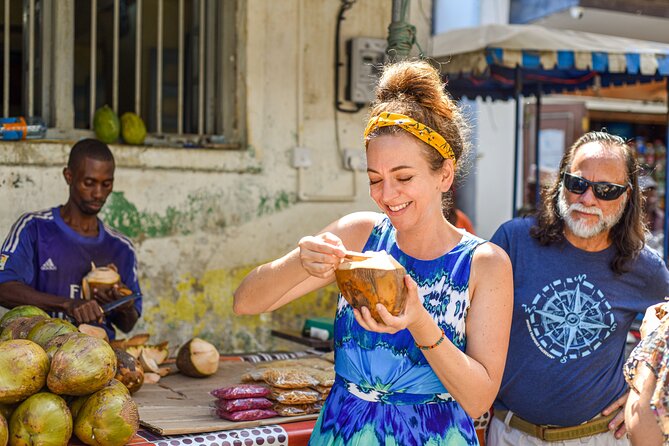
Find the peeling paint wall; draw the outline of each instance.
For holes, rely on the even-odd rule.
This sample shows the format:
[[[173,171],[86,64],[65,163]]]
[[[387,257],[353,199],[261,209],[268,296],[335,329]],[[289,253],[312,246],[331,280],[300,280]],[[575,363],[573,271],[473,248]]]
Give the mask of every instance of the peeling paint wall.
[[[302,236],[315,233],[339,216],[353,211],[376,209],[368,196],[366,174],[343,170],[335,134],[333,97],[334,33],[340,1],[283,1],[247,0],[245,48],[247,64],[243,78],[246,85],[247,148],[237,151],[223,151],[112,146],[117,162],[115,188],[100,217],[133,239],[138,253],[141,283],[145,297],[143,318],[133,332],[150,332],[154,342],[168,340],[173,349],[195,335],[210,340],[224,353],[304,348],[272,337],[271,329],[300,330],[306,317],[334,316],[337,292],[336,285],[317,291],[271,314],[239,317],[232,314],[232,293],[245,275],[254,267],[291,250]],[[4,236],[21,213],[65,203],[68,191],[61,174],[72,142],[54,143],[0,143],[0,233]],[[391,1],[359,0],[348,12],[342,27],[342,41],[352,37],[386,37],[391,15]],[[310,149],[313,165],[305,171],[303,188],[309,195],[351,195],[355,181],[356,194],[349,203],[303,202],[297,199],[297,171],[291,167],[291,151],[298,143]],[[340,147],[363,150],[361,140],[367,116],[366,109],[356,114],[338,114]],[[411,22],[419,28],[418,40],[425,51],[428,46],[430,1],[412,2]],[[303,17],[300,34],[296,17]],[[346,70],[341,69],[343,87]]]

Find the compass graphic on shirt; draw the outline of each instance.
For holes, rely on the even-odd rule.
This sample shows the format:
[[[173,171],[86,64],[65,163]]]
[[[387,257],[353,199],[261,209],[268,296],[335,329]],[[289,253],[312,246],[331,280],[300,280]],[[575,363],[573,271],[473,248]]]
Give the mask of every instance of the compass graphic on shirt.
[[[610,305],[600,290],[586,280],[586,275],[571,279],[556,280],[543,288],[535,297],[530,306],[525,306],[527,326],[535,343],[544,354],[551,358],[559,358],[561,362],[584,357],[594,352],[617,328]]]

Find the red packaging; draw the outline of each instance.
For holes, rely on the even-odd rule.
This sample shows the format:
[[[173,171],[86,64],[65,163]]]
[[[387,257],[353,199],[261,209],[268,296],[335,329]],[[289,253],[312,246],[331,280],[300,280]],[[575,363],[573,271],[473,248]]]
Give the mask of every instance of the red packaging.
[[[266,409],[272,407],[273,403],[266,398],[262,397],[260,398],[246,398],[230,400],[220,399],[216,401],[216,407],[221,410],[227,412],[233,412],[256,409]]]
[[[238,384],[230,387],[214,389],[209,393],[213,396],[220,399],[234,399],[251,398],[264,397],[270,394],[270,389],[265,386],[257,384]]]
[[[273,410],[269,409],[257,409],[245,410],[233,412],[228,412],[217,408],[216,413],[220,418],[226,419],[232,421],[245,421],[258,420],[277,416],[277,412]]]

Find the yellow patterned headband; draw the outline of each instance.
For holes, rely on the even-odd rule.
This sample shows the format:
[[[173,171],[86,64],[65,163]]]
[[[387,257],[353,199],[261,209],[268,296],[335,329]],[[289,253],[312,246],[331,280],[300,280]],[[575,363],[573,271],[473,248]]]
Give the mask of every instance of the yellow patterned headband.
[[[455,164],[456,159],[453,150],[447,141],[438,133],[429,127],[403,114],[384,112],[370,119],[364,133],[365,140],[369,134],[378,128],[389,126],[398,126],[412,134],[438,151],[446,159],[451,158]]]

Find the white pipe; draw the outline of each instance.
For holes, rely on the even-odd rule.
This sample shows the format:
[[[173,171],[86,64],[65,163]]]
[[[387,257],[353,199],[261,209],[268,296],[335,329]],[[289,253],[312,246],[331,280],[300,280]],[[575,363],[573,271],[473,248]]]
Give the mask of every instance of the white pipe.
[[[303,141],[303,128],[304,124],[303,107],[303,98],[304,94],[303,90],[304,80],[303,51],[303,28],[302,24],[303,8],[303,0],[298,0],[297,11],[297,24],[296,79],[296,122],[297,120],[296,139],[297,147],[302,147]],[[297,167],[297,197],[300,202],[354,202],[357,196],[357,187],[356,171],[351,171],[351,189],[352,191],[350,195],[315,195],[307,193],[304,189],[304,176],[305,168]]]

